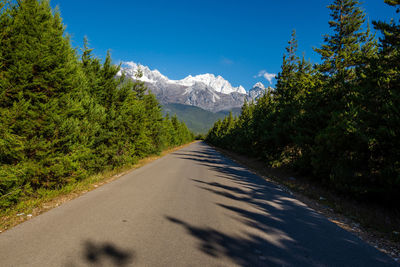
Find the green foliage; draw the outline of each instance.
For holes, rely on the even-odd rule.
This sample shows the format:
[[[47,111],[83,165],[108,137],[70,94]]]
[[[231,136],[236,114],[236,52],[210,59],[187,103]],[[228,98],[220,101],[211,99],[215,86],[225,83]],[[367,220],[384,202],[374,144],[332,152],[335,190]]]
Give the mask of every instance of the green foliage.
[[[383,33],[378,43],[371,34],[369,25],[363,30],[365,23],[364,14],[356,0],[335,0],[328,7],[331,11],[331,20],[329,24],[333,30],[333,35],[325,35],[323,47],[314,49],[321,55],[322,63],[314,66],[296,55],[297,43],[294,30],[283,58],[282,68],[277,77],[276,89],[268,92],[254,104],[245,103],[238,119],[233,121],[228,117],[215,123],[208,133],[206,140],[213,144],[264,159],[270,165],[288,165],[341,192],[357,197],[390,204],[398,203],[400,186],[400,46],[400,26],[393,19],[389,22],[373,22],[374,27]],[[394,6],[399,14],[400,6],[399,0],[385,0],[387,4]]]
[[[43,188],[60,188],[66,184],[80,180],[101,171],[135,163],[139,159],[151,154],[156,154],[166,148],[183,144],[193,140],[193,136],[186,126],[175,117],[171,119],[163,117],[159,103],[151,93],[147,94],[145,85],[140,82],[131,82],[123,77],[117,77],[120,67],[113,65],[109,53],[103,63],[92,55],[86,37],[80,59],[70,44],[69,38],[65,33],[59,12],[51,9],[49,1],[23,0],[16,2],[0,2],[0,180],[0,207],[5,208],[13,205],[26,194],[33,194]]]
[[[335,0],[332,4],[327,7],[331,10],[331,16],[332,20],[328,22],[334,33],[333,35],[325,35],[324,40],[325,44],[323,44],[321,48],[315,48],[315,51],[321,55],[323,62],[319,67],[318,65],[319,70],[332,76],[336,76],[340,83],[352,78],[354,71],[353,67],[358,65],[361,57],[362,45],[367,39],[368,33],[361,30],[362,26],[365,21],[365,15],[359,6],[359,0]]]
[[[185,123],[192,132],[196,133],[205,134],[212,126],[218,119],[223,119],[230,111],[221,111],[214,113],[210,111],[205,110],[195,106],[185,105],[183,104],[171,103],[169,104],[164,104],[162,107],[164,113],[176,114],[178,118],[185,122]],[[231,111],[235,114],[240,114],[240,107],[238,110],[234,109]]]

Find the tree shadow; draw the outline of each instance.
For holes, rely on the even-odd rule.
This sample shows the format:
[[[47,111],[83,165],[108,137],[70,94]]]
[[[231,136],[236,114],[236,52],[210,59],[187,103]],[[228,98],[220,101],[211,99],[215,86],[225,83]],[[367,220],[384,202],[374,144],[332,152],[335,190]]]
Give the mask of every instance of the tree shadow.
[[[85,261],[91,264],[100,265],[108,265],[112,264],[114,266],[125,266],[133,262],[134,257],[134,253],[132,251],[126,250],[119,248],[114,244],[109,242],[101,243],[97,243],[97,244],[92,241],[86,241],[84,245],[84,253],[83,257]]]
[[[181,220],[170,216],[164,216],[169,221],[185,228],[187,232],[198,239],[200,243],[198,248],[204,253],[212,257],[217,258],[227,257],[232,260],[237,264],[241,266],[261,266],[284,265],[286,261],[281,260],[279,250],[264,239],[255,235],[250,235],[246,238],[228,235],[222,232],[209,227],[197,227]],[[265,255],[264,250],[272,250],[269,255]],[[296,255],[287,255],[287,257],[296,257]]]
[[[199,143],[200,148],[195,151],[185,150],[173,153],[179,158],[192,161],[207,168],[213,174],[202,179],[190,179],[200,189],[219,196],[217,206],[226,211],[224,215],[238,222],[243,235],[234,236],[209,227],[199,227],[174,217],[164,216],[167,220],[185,228],[187,232],[200,242],[199,250],[212,257],[227,257],[242,266],[283,266],[287,265],[293,266],[396,266],[395,262],[385,255],[367,244],[355,236],[338,227],[316,212],[294,198],[279,187],[267,181],[220,154],[204,143]]]

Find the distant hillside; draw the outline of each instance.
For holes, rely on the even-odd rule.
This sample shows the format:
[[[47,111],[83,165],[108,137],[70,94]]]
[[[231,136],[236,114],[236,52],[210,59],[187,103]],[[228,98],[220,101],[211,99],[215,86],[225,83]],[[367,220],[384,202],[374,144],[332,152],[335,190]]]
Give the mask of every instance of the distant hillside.
[[[229,111],[222,111],[215,113],[202,109],[198,107],[187,105],[173,103],[175,104],[163,104],[163,111],[165,114],[168,113],[172,116],[172,115],[176,114],[179,119],[184,121],[188,128],[195,133],[207,133],[214,123],[216,121],[219,119],[223,119],[225,116],[229,114]],[[232,114],[238,116],[242,110],[240,108],[235,108],[232,110]]]

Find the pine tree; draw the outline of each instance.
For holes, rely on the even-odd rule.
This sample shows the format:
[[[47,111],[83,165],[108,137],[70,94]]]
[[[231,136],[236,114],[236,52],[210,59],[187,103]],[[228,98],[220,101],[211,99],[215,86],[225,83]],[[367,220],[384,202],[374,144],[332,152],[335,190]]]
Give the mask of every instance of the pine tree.
[[[321,107],[315,119],[320,122],[317,133],[314,138],[313,153],[311,160],[315,175],[325,177],[338,188],[344,188],[346,183],[354,178],[356,174],[355,166],[359,164],[359,158],[355,157],[353,147],[358,146],[356,140],[359,140],[357,136],[357,106],[359,95],[356,90],[359,80],[356,75],[358,68],[368,63],[368,58],[365,53],[374,53],[374,39],[369,30],[363,31],[363,26],[365,22],[365,16],[357,0],[336,0],[328,7],[331,11],[331,20],[328,25],[334,30],[334,35],[326,35],[324,39],[325,43],[321,48],[315,49],[321,56],[323,63],[316,67],[325,76],[320,93],[313,95],[313,100]]]
[[[85,122],[82,118],[85,112],[79,99],[79,89],[82,84],[80,73],[75,52],[71,47],[68,38],[64,36],[64,28],[58,11],[52,12],[48,1],[24,0],[16,4],[8,3],[7,8],[2,10],[0,25],[8,24],[5,28],[1,27],[1,42],[0,75],[2,79],[0,98],[0,112],[3,120],[0,128],[7,128],[0,138],[8,149],[0,149],[2,163],[2,169],[18,170],[18,174],[8,174],[9,177],[15,177],[15,183],[6,185],[5,189],[10,186],[30,185],[37,187],[42,185],[50,187],[66,182],[61,178],[75,179],[83,176],[86,170],[79,168],[80,159],[84,158],[91,153],[79,145],[85,141],[80,128]],[[10,158],[6,155],[13,151],[16,155]]]
[[[272,104],[275,105],[275,111],[270,120],[275,120],[276,127],[272,128],[270,134],[273,138],[275,145],[270,147],[276,147],[277,151],[271,152],[277,156],[276,160],[281,161],[287,160],[288,157],[294,157],[295,151],[299,149],[297,142],[301,139],[298,138],[299,130],[303,127],[299,121],[300,116],[304,116],[304,109],[303,105],[317,80],[313,72],[311,64],[305,60],[304,55],[301,60],[296,54],[297,48],[297,43],[295,31],[294,30],[286,48],[286,53],[283,57],[282,69],[277,78],[276,88],[274,92],[274,100]]]
[[[373,22],[376,29],[380,30],[383,36],[380,40],[382,51],[383,54],[388,57],[393,57],[393,61],[399,57],[398,52],[400,45],[400,38],[399,34],[400,30],[400,24],[395,23],[394,18],[389,22],[377,21]],[[396,7],[396,13],[400,13],[400,0],[385,0],[385,3],[391,6]]]
[[[297,88],[297,78],[296,74],[298,70],[299,61],[299,57],[296,55],[298,44],[296,37],[296,31],[292,30],[291,38],[286,49],[286,54],[284,54],[281,69],[277,77],[277,82],[274,94],[275,115],[273,117],[275,118],[277,127],[274,127],[271,135],[275,136],[276,147],[282,148],[289,144],[292,133],[290,118],[293,116],[292,111]],[[277,151],[275,152],[278,154],[281,152]]]
[[[334,34],[330,35],[328,34],[324,36],[324,43],[321,48],[315,48],[314,50],[321,55],[323,62],[322,64],[318,66],[320,71],[329,75],[329,76],[337,78],[337,82],[342,83],[352,80],[354,77],[354,72],[353,68],[359,64],[363,42],[365,42],[368,36],[367,32],[362,31],[362,27],[365,21],[365,15],[361,8],[358,0],[335,0],[334,3],[328,6],[331,11],[331,19],[329,22],[330,27],[333,28]]]
[[[52,10],[48,0],[22,0],[18,1],[0,1],[0,195],[5,197],[0,198],[0,208],[15,204],[24,193],[34,194],[35,189],[44,188],[55,189],[100,171],[134,163],[139,159],[167,147],[181,144],[192,140],[193,136],[184,124],[175,118],[174,126],[169,118],[163,119],[159,103],[142,82],[128,81],[123,74],[119,75],[120,67],[113,64],[109,52],[103,63],[93,56],[86,37],[80,60],[71,45],[57,10]]]
[[[375,56],[370,58],[370,64],[360,69],[361,82],[359,89],[362,96],[360,100],[360,119],[365,124],[358,130],[362,133],[366,143],[366,147],[363,152],[365,160],[368,164],[368,170],[370,178],[368,184],[375,192],[379,192],[382,197],[389,200],[398,198],[398,192],[400,189],[400,165],[398,160],[400,157],[400,144],[399,140],[400,132],[400,117],[398,108],[400,105],[400,68],[399,64],[400,60],[400,20],[391,19],[389,22],[379,21],[373,23],[376,29],[381,31],[382,36],[379,40],[379,51]],[[386,4],[395,7],[397,15],[400,11],[400,1],[396,0],[385,0]]]
[[[216,145],[228,147],[227,143],[232,137],[239,145],[231,148],[237,151],[246,153],[240,146],[245,146],[251,154],[266,160],[267,164],[294,163],[297,168],[308,173],[312,172],[315,179],[349,195],[378,202],[383,200],[386,206],[398,203],[400,186],[400,126],[399,108],[400,104],[400,67],[399,62],[400,26],[393,19],[389,22],[373,22],[376,28],[382,31],[379,48],[369,26],[363,31],[364,15],[357,0],[335,0],[330,6],[332,19],[329,23],[334,31],[333,35],[325,35],[325,45],[315,51],[320,52],[323,62],[313,68],[309,62],[296,56],[296,44],[294,32],[284,57],[281,71],[278,75],[276,92],[268,92],[258,99],[249,117],[247,102],[243,105],[242,114],[232,129],[228,131],[228,117],[215,123],[206,139]],[[384,0],[388,4],[394,6],[400,13],[400,2],[396,0]],[[244,137],[246,132],[251,132],[251,141]]]
[[[386,82],[399,82],[399,77],[400,67],[398,63],[400,60],[400,23],[396,24],[393,18],[389,23],[381,21],[373,22],[374,25],[377,30],[380,30],[383,36],[380,40],[380,64],[382,64],[386,70]],[[394,7],[396,7],[396,13],[400,13],[400,0],[385,0],[385,3]]]
[[[252,144],[254,139],[253,124],[252,126],[253,121],[253,117],[254,103],[248,103],[246,99],[241,109],[241,113],[238,119],[235,130],[235,141],[232,143],[236,146],[236,150],[240,152],[250,154],[252,148]]]
[[[277,75],[277,81],[276,88],[274,92],[275,98],[279,101],[285,102],[288,97],[290,98],[290,91],[294,89],[293,79],[295,78],[295,74],[297,70],[297,66],[299,61],[299,59],[296,53],[297,52],[298,44],[296,37],[296,32],[297,31],[293,30],[291,35],[291,39],[290,39],[286,48],[286,54],[284,54],[281,68],[281,72]]]
[[[253,116],[253,130],[255,139],[253,143],[253,149],[255,155],[263,158],[268,160],[275,159],[277,150],[275,141],[276,139],[272,132],[276,127],[276,105],[274,99],[272,88],[268,88],[263,96],[257,99],[257,103],[254,107]]]

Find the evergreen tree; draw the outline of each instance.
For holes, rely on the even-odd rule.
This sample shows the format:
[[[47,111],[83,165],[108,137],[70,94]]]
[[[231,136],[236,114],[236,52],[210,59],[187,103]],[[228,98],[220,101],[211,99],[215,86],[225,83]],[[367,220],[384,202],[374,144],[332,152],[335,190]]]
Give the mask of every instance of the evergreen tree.
[[[325,44],[320,48],[313,49],[320,54],[323,61],[321,65],[318,66],[320,71],[329,75],[329,76],[337,78],[337,82],[342,83],[350,80],[354,78],[354,72],[353,67],[358,66],[361,53],[361,46],[366,40],[368,36],[367,32],[362,31],[362,26],[365,21],[365,15],[361,9],[358,0],[335,0],[334,3],[328,6],[331,11],[331,16],[332,20],[329,21],[329,25],[333,29],[334,33],[333,35],[325,35],[324,40]]]
[[[347,194],[376,202],[383,201],[388,206],[399,201],[400,179],[400,118],[399,114],[400,98],[400,51],[400,26],[393,19],[389,22],[373,22],[374,26],[383,33],[378,47],[369,27],[363,31],[364,15],[356,0],[334,0],[330,7],[332,19],[329,23],[333,30],[333,35],[325,35],[325,44],[315,51],[321,54],[322,64],[313,67],[304,58],[300,59],[296,56],[297,44],[294,31],[283,58],[282,69],[277,78],[276,91],[268,92],[257,100],[250,112],[248,104],[243,104],[242,113],[234,126],[227,132],[229,117],[215,123],[206,140],[214,144],[265,159],[268,165],[294,164],[297,169],[312,175],[314,179]],[[400,2],[396,0],[385,0],[387,4],[396,7],[396,12],[400,13]],[[238,145],[230,148],[227,144],[233,137]]]
[[[294,84],[293,84],[299,60],[298,56],[296,55],[298,44],[296,37],[296,30],[292,30],[291,38],[286,49],[286,54],[284,54],[281,68],[281,72],[278,73],[276,86],[274,94],[277,101],[286,102],[286,99],[290,97],[291,92],[290,91],[294,89]]]
[[[277,126],[273,128],[271,135],[273,135],[276,144],[275,148],[280,148],[272,153],[279,155],[282,153],[285,147],[291,144],[291,138],[293,135],[293,122],[291,119],[294,114],[298,112],[296,109],[295,100],[298,88],[297,80],[297,76],[299,64],[299,58],[296,54],[298,45],[296,38],[296,33],[293,29],[291,36],[291,38],[286,49],[286,53],[283,57],[283,62],[281,67],[281,71],[277,76],[277,82],[275,90],[273,93],[274,97],[275,113],[273,117],[276,121],[275,123]]]
[[[382,34],[379,40],[379,50],[376,56],[370,58],[369,64],[360,69],[361,83],[359,87],[359,91],[361,95],[359,112],[360,120],[364,122],[363,127],[359,127],[358,131],[361,132],[366,144],[363,153],[365,160],[368,164],[365,172],[369,173],[369,180],[363,182],[369,186],[369,190],[379,194],[385,200],[389,200],[398,199],[398,193],[400,189],[400,144],[399,140],[400,132],[400,117],[398,108],[400,105],[400,68],[399,64],[400,58],[400,21],[392,19],[388,22],[379,21],[373,23],[376,29],[380,30]],[[400,10],[400,2],[395,0],[385,0],[387,4],[396,8],[397,15]]]
[[[355,130],[359,122],[357,117],[358,111],[359,94],[357,90],[358,79],[356,75],[358,69],[369,62],[369,57],[376,51],[374,39],[369,30],[363,31],[363,25],[365,21],[364,14],[356,0],[336,0],[329,7],[332,19],[329,23],[335,34],[324,36],[325,43],[320,49],[315,49],[321,56],[323,63],[316,67],[325,75],[321,93],[316,95],[313,100],[320,104],[321,111],[316,119],[321,122],[314,138],[313,153],[311,160],[315,175],[329,179],[325,181],[330,183],[343,190],[346,184],[358,177],[357,165],[358,167],[363,158],[353,156],[362,144],[356,141],[363,140],[358,136],[359,132]]]
[[[394,68],[398,70],[399,66],[398,62],[400,57],[399,53],[400,47],[400,35],[399,37],[400,29],[400,24],[395,23],[394,18],[389,22],[377,21],[373,23],[376,29],[380,30],[383,36],[380,40],[381,51],[381,56],[382,56],[381,60],[386,61],[387,67]],[[400,13],[400,0],[385,0],[385,3],[391,6],[396,7],[396,13]]]
[[[1,65],[0,74],[2,81],[0,96],[0,113],[3,120],[0,128],[9,128],[0,138],[6,146],[5,155],[0,156],[5,169],[18,170],[18,174],[5,174],[6,177],[15,177],[15,184],[9,184],[0,190],[7,191],[9,186],[31,185],[35,187],[44,186],[50,187],[63,182],[61,178],[76,179],[83,176],[86,170],[79,168],[79,162],[91,153],[80,144],[85,141],[81,126],[88,125],[85,120],[81,120],[85,112],[79,98],[79,89],[82,84],[80,73],[75,52],[70,46],[68,38],[64,37],[64,30],[58,10],[53,14],[48,1],[24,0],[17,4],[9,3],[6,10],[2,10],[1,25],[8,24],[6,28],[1,27]],[[14,150],[9,145],[19,141],[23,146],[16,146],[16,157],[10,159],[6,154]]]
[[[245,100],[241,110],[241,113],[237,121],[236,128],[235,126],[234,133],[235,135],[233,143],[236,147],[236,150],[243,153],[250,154],[252,149],[252,144],[254,139],[253,122],[254,103],[249,103]]]
[[[169,119],[163,119],[159,103],[141,82],[128,81],[124,75],[118,75],[120,67],[113,64],[109,53],[102,64],[98,58],[93,57],[86,38],[80,61],[65,32],[59,12],[50,8],[49,0],[0,1],[0,197],[0,207],[9,207],[18,201],[25,193],[34,194],[36,188],[57,188],[103,170],[134,163],[140,158],[153,153],[158,153],[161,149],[191,141],[193,136],[182,122],[175,122],[173,126]]]
[[[273,95],[273,92],[271,88],[268,88],[263,96],[257,99],[257,103],[254,108],[253,115],[253,130],[255,139],[253,142],[253,150],[255,155],[263,158],[269,161],[275,159],[277,150],[274,133],[274,129],[276,126],[276,107]]]

